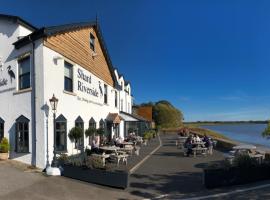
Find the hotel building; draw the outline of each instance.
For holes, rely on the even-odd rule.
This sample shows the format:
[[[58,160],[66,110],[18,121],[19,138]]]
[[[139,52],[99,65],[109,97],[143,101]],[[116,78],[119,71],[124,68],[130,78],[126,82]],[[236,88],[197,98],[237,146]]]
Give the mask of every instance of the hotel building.
[[[68,131],[75,126],[81,126],[84,130],[91,126],[98,128],[103,126],[110,138],[115,134],[122,137],[126,135],[131,127],[140,134],[147,127],[147,123],[138,125],[145,120],[132,114],[132,104],[131,85],[113,66],[99,26],[96,22],[76,23],[50,27],[37,28],[19,17],[7,15],[0,15],[0,138],[7,137],[11,145],[10,159],[15,159],[42,168],[46,166],[47,145],[49,154],[49,160],[52,161],[54,136],[53,123],[53,116],[49,101],[53,94],[59,99],[56,116],[56,152],[61,153],[72,153],[75,148],[73,143],[68,139]],[[89,144],[89,139],[85,135],[80,144],[86,148]],[[45,113],[49,107],[49,116]]]

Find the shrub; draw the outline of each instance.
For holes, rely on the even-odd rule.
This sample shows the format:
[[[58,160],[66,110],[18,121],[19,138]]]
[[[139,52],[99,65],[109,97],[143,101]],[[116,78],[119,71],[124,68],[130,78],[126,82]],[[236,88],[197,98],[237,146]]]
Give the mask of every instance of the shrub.
[[[247,168],[252,167],[258,165],[258,161],[257,163],[256,159],[252,158],[248,155],[243,154],[239,154],[241,155],[238,155],[234,158],[233,163],[236,166],[242,168]]]
[[[0,146],[0,153],[8,153],[8,152],[10,148],[10,146],[7,138],[4,137],[1,141]]]
[[[83,136],[83,130],[79,127],[75,127],[70,130],[68,135],[71,141],[74,141],[74,139],[76,143],[80,138],[84,137]]]
[[[90,137],[96,134],[97,133],[97,129],[93,127],[89,127],[85,132],[85,135],[88,137]]]
[[[104,135],[105,133],[105,129],[101,127],[97,129],[97,134],[100,135]]]

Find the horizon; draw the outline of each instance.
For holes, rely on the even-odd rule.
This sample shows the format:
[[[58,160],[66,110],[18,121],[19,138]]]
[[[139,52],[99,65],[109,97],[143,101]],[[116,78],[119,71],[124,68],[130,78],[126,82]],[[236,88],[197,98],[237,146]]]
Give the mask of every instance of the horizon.
[[[18,16],[37,27],[49,26],[84,21],[95,20],[96,14],[113,64],[121,73],[125,74],[125,79],[131,81],[131,88],[136,104],[166,100],[170,102],[184,114],[185,122],[194,121],[232,121],[267,120],[270,116],[270,90],[268,86],[268,79],[270,60],[270,26],[269,22],[270,16],[270,2],[266,1],[214,1],[208,0],[203,2],[199,1],[138,1],[134,2],[118,1],[111,2],[101,1],[85,1],[79,0],[75,3],[67,0],[63,6],[61,1],[57,2],[50,0],[42,3],[31,0],[27,0],[31,7],[25,6],[25,2],[2,2],[0,13]]]

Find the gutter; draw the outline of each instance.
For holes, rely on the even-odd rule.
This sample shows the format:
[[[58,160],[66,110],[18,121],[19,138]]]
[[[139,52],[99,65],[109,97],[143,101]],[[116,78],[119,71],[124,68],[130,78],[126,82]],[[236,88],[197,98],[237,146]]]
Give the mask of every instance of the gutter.
[[[36,166],[36,82],[35,65],[35,41],[31,39],[30,35],[29,38],[29,39],[32,45],[32,52],[31,75],[32,73],[31,80],[31,85],[32,89],[31,96],[31,109],[32,121],[31,119],[32,125],[32,158],[31,164],[34,166]]]

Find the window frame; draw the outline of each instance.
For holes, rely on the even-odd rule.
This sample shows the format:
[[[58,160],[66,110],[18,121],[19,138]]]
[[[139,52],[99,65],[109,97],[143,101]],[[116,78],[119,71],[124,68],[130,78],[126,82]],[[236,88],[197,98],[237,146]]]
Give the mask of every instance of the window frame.
[[[73,93],[74,89],[74,66],[71,62],[64,60],[64,91],[68,92]],[[65,72],[66,66],[70,66],[71,70],[71,77],[67,77],[65,74]],[[66,88],[66,80],[70,81],[71,85],[71,90],[68,89],[70,88]]]
[[[108,104],[108,85],[104,84],[104,104]]]
[[[25,90],[31,88],[31,58],[30,54],[28,54],[24,56],[17,59],[18,73],[18,90]],[[29,72],[21,74],[20,73],[20,63],[25,60],[28,59],[29,59]],[[28,77],[29,75],[29,86],[27,87],[21,87],[22,84],[21,83],[22,77]]]
[[[119,92],[115,91],[115,106],[117,109],[118,105],[118,93]]]
[[[92,116],[89,121],[89,128],[92,127],[90,128],[95,128],[96,130],[96,126],[97,124],[94,118]],[[88,140],[90,146],[91,144],[91,137],[89,137],[89,142]],[[92,126],[93,125],[95,126]]]
[[[89,41],[90,49],[95,52],[96,52],[95,43],[96,38],[95,37],[91,32],[90,34],[90,43]]]
[[[78,149],[82,149],[81,147],[85,148],[84,147],[84,122],[83,120],[79,115],[75,121],[75,127],[78,127],[82,129],[83,131],[83,135],[79,140],[78,142],[77,140],[77,144],[75,141],[75,148]]]
[[[30,120],[24,116],[22,115],[16,119],[16,121],[15,128],[16,126],[15,135],[15,152],[18,153],[29,153],[29,139],[30,141],[29,134],[29,124]],[[23,148],[19,147],[20,140],[19,133],[21,133],[22,137]],[[22,128],[23,129],[19,130],[21,126]],[[27,128],[26,130],[25,126],[26,124]],[[26,135],[27,133],[27,137],[26,139]],[[26,149],[23,149],[24,148]]]
[[[58,153],[62,153],[67,152],[67,120],[62,114],[58,116],[55,121],[55,132],[56,136],[55,134],[56,139],[55,143],[57,140],[57,134],[59,133],[61,133],[59,134],[64,133],[64,144],[65,142],[64,146],[63,144],[64,148],[59,150],[57,144],[55,144],[55,151]],[[65,127],[64,131],[60,129],[57,129],[57,123],[60,123],[60,128],[62,123],[63,125],[64,123],[64,129]]]
[[[0,116],[0,142],[4,136],[5,126],[5,122]]]

